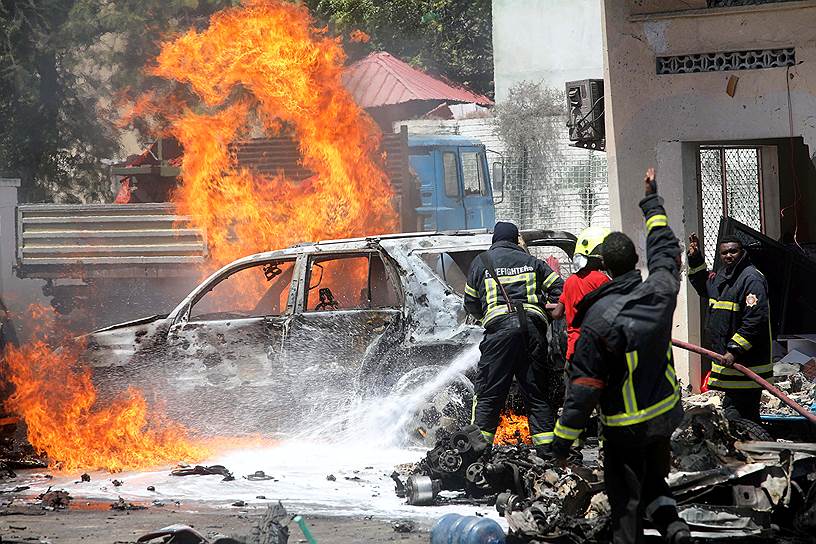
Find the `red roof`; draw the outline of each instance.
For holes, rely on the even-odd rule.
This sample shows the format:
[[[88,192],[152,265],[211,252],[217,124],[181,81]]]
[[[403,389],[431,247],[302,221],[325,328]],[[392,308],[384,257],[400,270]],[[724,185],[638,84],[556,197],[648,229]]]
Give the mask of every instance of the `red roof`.
[[[359,106],[366,108],[391,105],[417,100],[430,100],[463,103],[475,103],[481,105],[490,105],[494,102],[485,96],[473,93],[461,87],[455,87],[432,77],[385,52],[373,53],[349,66],[343,75],[343,82]]]

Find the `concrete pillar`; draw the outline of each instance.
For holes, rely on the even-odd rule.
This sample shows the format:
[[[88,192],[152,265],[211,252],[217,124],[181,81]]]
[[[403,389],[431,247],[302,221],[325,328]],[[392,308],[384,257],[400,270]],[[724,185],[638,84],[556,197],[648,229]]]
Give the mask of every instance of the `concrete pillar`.
[[[0,295],[5,295],[9,283],[14,273],[13,268],[16,258],[15,254],[16,246],[16,219],[17,193],[21,183],[20,179],[12,178],[0,178]]]

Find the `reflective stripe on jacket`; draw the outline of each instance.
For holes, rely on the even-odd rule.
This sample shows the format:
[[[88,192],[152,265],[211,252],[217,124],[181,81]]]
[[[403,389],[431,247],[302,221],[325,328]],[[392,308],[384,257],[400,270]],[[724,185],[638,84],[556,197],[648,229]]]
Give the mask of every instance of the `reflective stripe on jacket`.
[[[595,405],[600,404],[604,435],[607,440],[629,440],[653,433],[668,437],[676,422],[679,407],[680,389],[675,372],[671,348],[672,317],[679,289],[678,241],[669,227],[661,199],[656,195],[650,195],[640,202],[646,220],[648,280],[643,281],[638,269],[621,275],[590,293],[579,303],[576,321],[582,328],[569,371],[569,389],[562,413],[554,431],[558,440],[573,441],[584,428]]]
[[[737,360],[764,378],[770,378],[773,374],[771,351],[772,338],[771,333],[767,282],[761,272],[752,265],[746,252],[731,271],[721,270],[710,278],[702,254],[698,253],[695,259],[689,262],[689,279],[699,295],[707,299],[706,335],[709,348],[718,353],[732,352]],[[712,370],[709,380],[709,386],[714,389],[753,389],[761,386],[737,370],[712,362]]]
[[[549,302],[556,303],[562,291],[563,281],[547,264],[524,251],[519,245],[508,242],[497,242],[488,250],[498,278],[511,300],[509,307],[499,286],[487,270],[481,258],[476,258],[471,266],[465,288],[465,309],[480,320],[484,326],[499,317],[515,311],[514,304],[520,301],[526,311],[545,319],[544,305]]]

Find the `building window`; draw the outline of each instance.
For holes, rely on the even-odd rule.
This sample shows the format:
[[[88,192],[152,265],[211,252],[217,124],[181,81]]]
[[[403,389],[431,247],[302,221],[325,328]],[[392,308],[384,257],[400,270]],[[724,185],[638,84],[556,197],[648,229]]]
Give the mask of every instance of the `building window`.
[[[760,149],[756,147],[716,146],[706,146],[699,149],[698,161],[702,215],[702,240],[706,262],[709,268],[713,268],[716,254],[716,243],[718,236],[721,216],[728,216],[760,232],[764,232],[762,205],[762,185],[760,161]]]

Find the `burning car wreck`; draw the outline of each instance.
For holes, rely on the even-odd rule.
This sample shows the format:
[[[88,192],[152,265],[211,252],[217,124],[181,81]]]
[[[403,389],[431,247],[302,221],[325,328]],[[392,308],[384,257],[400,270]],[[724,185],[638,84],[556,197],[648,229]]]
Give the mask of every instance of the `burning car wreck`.
[[[483,231],[454,233],[396,235],[302,244],[282,250],[252,255],[228,264],[201,283],[168,315],[152,317],[104,328],[86,336],[86,358],[104,395],[121,390],[122,384],[139,385],[148,399],[165,404],[169,415],[195,422],[203,432],[295,431],[302,421],[324,418],[355,398],[368,395],[408,394],[479,343],[482,328],[466,318],[462,305],[466,274],[473,259],[490,246],[490,234]],[[441,402],[433,399],[410,425],[412,435],[434,442],[436,429],[465,423],[469,417],[473,387],[467,375],[476,358],[472,355],[446,377],[455,386]],[[566,232],[536,231],[523,234],[532,250],[556,254],[564,264],[570,262],[576,239]],[[554,367],[563,367],[563,341],[550,342]],[[237,410],[248,415],[241,420],[256,424],[242,429],[232,416]],[[555,338],[563,336],[560,322],[553,322]]]

